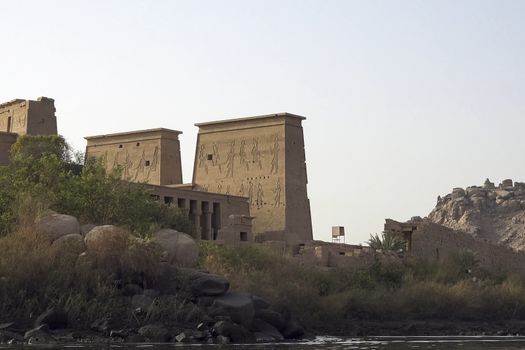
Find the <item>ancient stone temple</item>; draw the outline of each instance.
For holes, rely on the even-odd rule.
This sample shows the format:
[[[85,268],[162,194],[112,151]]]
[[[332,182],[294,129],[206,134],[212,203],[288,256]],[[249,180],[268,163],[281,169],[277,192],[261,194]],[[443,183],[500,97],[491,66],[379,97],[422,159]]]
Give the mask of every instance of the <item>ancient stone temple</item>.
[[[122,172],[122,178],[128,181],[144,183],[148,184],[154,196],[163,203],[176,206],[183,210],[193,224],[198,237],[204,240],[211,240],[222,241],[229,244],[252,241],[251,220],[247,199],[243,197],[195,191],[193,184],[182,184],[182,174],[180,144],[179,139],[180,131],[160,128],[84,137],[87,141],[86,154],[87,158],[99,159],[107,171],[118,169]]]
[[[282,113],[245,118],[225,120],[196,124],[199,128],[193,178],[193,184],[197,190],[246,197],[249,201],[251,217],[254,217],[253,230],[256,240],[279,240],[291,242],[312,240],[312,230],[309,200],[307,194],[307,179],[302,122],[305,118],[294,114]]]
[[[90,157],[101,158],[106,169],[110,170],[121,167],[124,179],[135,182],[144,182],[155,185],[170,185],[182,183],[182,173],[179,137],[180,131],[159,128],[153,129],[119,133],[106,135],[91,136],[84,138],[88,141],[86,152]]]
[[[57,135],[57,124],[55,112],[54,100],[46,97],[39,97],[36,101],[30,100],[17,99],[4,103],[0,104],[0,165],[8,164],[10,147],[16,140],[18,135]]]

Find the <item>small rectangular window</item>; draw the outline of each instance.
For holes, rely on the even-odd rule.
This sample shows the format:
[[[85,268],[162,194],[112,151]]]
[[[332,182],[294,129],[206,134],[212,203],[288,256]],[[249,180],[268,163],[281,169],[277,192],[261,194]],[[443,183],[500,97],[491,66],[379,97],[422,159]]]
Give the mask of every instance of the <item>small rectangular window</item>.
[[[248,241],[248,236],[247,232],[240,232],[240,241]]]
[[[123,145],[121,144],[120,143],[119,148],[123,148]]]
[[[213,155],[212,154],[208,154],[207,157],[208,160],[213,160]]]
[[[145,162],[145,166],[150,166],[150,161],[148,160],[146,161]]]

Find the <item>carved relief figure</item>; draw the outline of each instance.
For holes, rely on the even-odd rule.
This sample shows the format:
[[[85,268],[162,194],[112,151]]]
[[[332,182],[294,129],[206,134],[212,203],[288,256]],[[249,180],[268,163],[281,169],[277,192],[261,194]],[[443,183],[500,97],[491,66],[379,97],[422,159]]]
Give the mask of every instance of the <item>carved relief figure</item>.
[[[145,157],[145,150],[143,150],[141,157],[137,165],[135,173],[134,181],[137,181],[138,177],[139,179],[139,174],[143,174],[144,173],[146,160]],[[146,180],[145,178],[144,180]]]
[[[116,152],[114,157],[113,162],[112,169],[113,171],[119,168],[120,164],[119,163],[119,158],[120,152]]]
[[[248,195],[249,199],[250,206],[254,205],[253,204],[253,182],[250,182],[249,185]]]
[[[275,189],[273,190],[274,194],[274,207],[279,207],[281,204],[281,188],[280,179],[278,179],[277,182]]]
[[[235,140],[230,142],[230,148],[226,161],[226,177],[233,177],[235,151],[234,148],[235,144]]]
[[[150,177],[151,172],[157,171],[158,162],[158,155],[159,149],[158,151],[158,146],[155,146],[155,147],[150,165],[148,168],[147,172],[146,179],[149,179]]]
[[[277,134],[274,139],[274,145],[272,146],[271,153],[272,153],[271,168],[270,173],[275,175],[278,171],[279,151],[279,139]]]
[[[212,150],[213,148],[212,158],[212,162],[213,166],[217,166],[218,164],[219,170],[219,174],[222,174],[222,167],[219,161],[220,159],[219,149],[217,143],[213,143]]]
[[[239,193],[240,196],[244,196],[245,189],[244,182],[242,181],[240,186]]]
[[[258,209],[262,208],[264,205],[264,195],[261,182],[260,184],[259,182],[256,198],[256,204]]]
[[[224,194],[229,195],[230,195],[230,185],[227,185],[226,193]]]
[[[154,170],[152,171],[157,171],[158,161],[158,146],[155,146],[155,147],[151,163],[151,165],[150,169]]]
[[[259,144],[258,146],[259,140],[256,138],[254,138],[253,141],[252,152],[251,150],[252,156],[252,162],[254,163],[258,163],[261,170],[262,170],[261,154],[259,150]]]
[[[126,155],[125,162],[123,166],[123,176],[125,179],[129,179],[132,177],[130,171],[132,170],[133,164],[133,163],[130,156],[129,155],[129,154],[126,150]]]
[[[249,169],[249,163],[247,159],[246,151],[245,146],[246,148],[246,143],[244,139],[242,140],[241,141],[239,155],[239,159],[240,159],[239,163],[242,165],[240,166],[245,165],[246,167],[247,172]]]
[[[222,191],[222,183],[219,183],[217,187],[217,193],[221,193]]]
[[[26,124],[26,118],[25,114],[24,114],[17,116],[14,120],[17,127],[24,127]]]
[[[207,159],[206,149],[204,144],[201,144],[200,147],[198,156],[199,162],[198,167],[200,168],[204,167],[206,174],[208,174],[208,170]]]

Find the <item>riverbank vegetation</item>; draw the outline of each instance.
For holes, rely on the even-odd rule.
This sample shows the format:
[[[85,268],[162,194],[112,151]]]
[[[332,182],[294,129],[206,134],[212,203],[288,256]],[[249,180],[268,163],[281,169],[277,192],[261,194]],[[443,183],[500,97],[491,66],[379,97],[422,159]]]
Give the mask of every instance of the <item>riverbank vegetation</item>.
[[[0,167],[0,314],[3,322],[18,320],[21,326],[52,306],[68,312],[71,324],[78,328],[89,327],[89,323],[100,317],[110,315],[125,324],[137,323],[137,316],[129,312],[129,301],[123,295],[122,287],[131,283],[154,283],[160,278],[159,253],[147,239],[150,234],[160,228],[172,228],[192,234],[191,224],[179,210],[159,203],[143,185],[121,181],[119,169],[109,175],[98,162],[88,161],[85,165],[80,156],[75,156],[61,136],[20,136],[12,149],[10,166]],[[41,216],[46,215],[53,211],[76,216],[83,224],[106,225],[118,225],[132,234],[125,243],[125,249],[110,246],[98,253],[79,256],[79,252],[60,245],[51,245],[47,238],[37,233],[37,222]],[[167,310],[172,310],[173,301],[163,303]],[[147,316],[153,320],[162,313],[154,313]]]
[[[165,281],[159,263],[159,252],[148,241],[149,234],[161,227],[173,228],[183,232],[192,233],[191,225],[178,209],[159,204],[142,185],[122,181],[118,172],[107,174],[100,164],[75,158],[66,142],[58,136],[20,137],[13,149],[12,164],[0,168],[0,309],[1,321],[21,320],[26,323],[52,305],[66,311],[75,327],[88,327],[93,320],[108,315],[126,324],[184,319],[192,311],[182,284],[177,285],[177,296],[157,297],[156,307],[145,314],[138,315],[130,311],[129,298],[122,286],[140,283],[142,290]],[[442,320],[479,322],[517,319],[525,321],[525,281],[522,277],[490,273],[479,268],[475,254],[465,251],[438,261],[390,258],[377,260],[365,269],[329,269],[305,264],[285,251],[277,251],[264,246],[221,246],[201,241],[200,266],[208,271],[225,276],[233,290],[243,291],[263,297],[273,304],[284,305],[306,325],[320,323],[328,325],[348,321]],[[36,233],[35,223],[48,209],[75,216],[83,223],[120,225],[132,233],[132,239],[126,241],[126,254],[89,254],[85,256],[55,247]],[[391,244],[391,250],[397,250],[396,242]],[[106,253],[115,250],[109,246]]]
[[[254,291],[270,300],[287,305],[305,322],[315,322],[338,323],[345,320],[391,321],[406,320],[496,321],[500,320],[525,319],[525,281],[521,277],[490,273],[479,269],[475,255],[467,250],[440,261],[417,259],[404,259],[377,260],[373,265],[361,270],[345,269],[326,269],[303,265],[300,261],[284,253],[279,253],[266,247],[231,247],[203,244],[202,266],[213,272],[224,274],[232,283],[233,288]]]
[[[107,173],[101,164],[89,159],[84,165],[83,155],[75,154],[61,136],[20,136],[11,151],[11,162],[9,166],[0,167],[0,235],[14,230],[19,219],[31,216],[25,211],[37,209],[41,212],[50,209],[77,217],[82,223],[99,224],[112,224],[125,227],[138,236],[145,237],[161,227],[172,228],[185,232],[192,233],[191,225],[179,209],[162,204],[152,197],[146,186],[121,180],[121,169],[117,168],[112,173]]]

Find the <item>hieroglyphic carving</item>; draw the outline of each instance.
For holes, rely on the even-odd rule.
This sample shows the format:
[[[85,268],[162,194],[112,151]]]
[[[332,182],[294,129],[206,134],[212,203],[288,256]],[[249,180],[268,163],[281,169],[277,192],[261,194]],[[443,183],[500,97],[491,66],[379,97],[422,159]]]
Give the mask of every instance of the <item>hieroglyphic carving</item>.
[[[264,194],[261,183],[259,183],[256,197],[256,205],[258,209],[262,208],[264,205]]]
[[[212,153],[212,162],[213,166],[217,166],[218,165],[219,170],[219,174],[222,174],[222,166],[220,162],[220,157],[219,148],[217,144],[218,143],[213,143],[212,148],[213,152]]]
[[[250,206],[254,205],[253,204],[253,182],[250,181],[249,183],[249,187],[248,194]]]
[[[114,171],[118,169],[120,164],[119,163],[119,157],[121,152],[116,152],[113,160],[112,170]]]
[[[274,143],[271,149],[272,156],[270,173],[275,175],[278,171],[279,161],[279,138],[277,134],[274,139]]]
[[[125,179],[129,179],[133,176],[131,176],[131,171],[133,166],[133,162],[130,157],[128,152],[126,149],[126,155],[125,162],[123,165],[123,176]]]
[[[245,190],[244,181],[241,181],[240,189],[239,190],[239,194],[240,196],[244,196]]]
[[[261,153],[259,149],[259,142],[258,138],[254,138],[253,141],[252,152],[251,150],[252,158],[252,162],[258,164],[261,170],[262,170]]]
[[[106,150],[103,155],[101,159],[101,164],[103,165],[104,169],[109,169],[108,164],[108,151]]]
[[[208,173],[207,156],[206,151],[206,147],[203,143],[202,145],[201,143],[198,156],[199,162],[198,166],[199,168],[203,168],[203,166],[206,173],[207,175]]]
[[[228,195],[230,195],[230,186],[228,183],[227,188],[225,194]]]
[[[139,161],[135,170],[135,174],[134,181],[137,181],[139,174],[143,174],[144,173],[146,160],[145,154],[145,150],[143,150],[142,153],[141,157]],[[148,173],[148,179],[149,177],[149,171]]]
[[[239,157],[239,162],[241,165],[242,167],[243,165],[245,166],[247,171],[249,170],[249,162],[247,158],[246,151],[246,143],[244,139],[242,139],[240,144]]]
[[[222,183],[219,183],[217,187],[217,193],[222,193]]]
[[[24,114],[20,114],[22,115],[18,115],[15,119],[14,117],[14,123],[16,127],[25,127],[26,123],[26,115]]]
[[[155,147],[151,163],[150,167],[150,171],[157,171],[158,163],[158,156],[159,148],[160,147],[156,146]]]
[[[277,181],[276,187],[275,187],[273,191],[274,193],[274,207],[280,207],[281,203],[281,195],[282,187],[281,189],[280,177]]]
[[[235,151],[234,146],[235,148],[235,140],[232,140],[230,144],[230,148],[227,156],[226,163],[226,177],[233,177]]]

